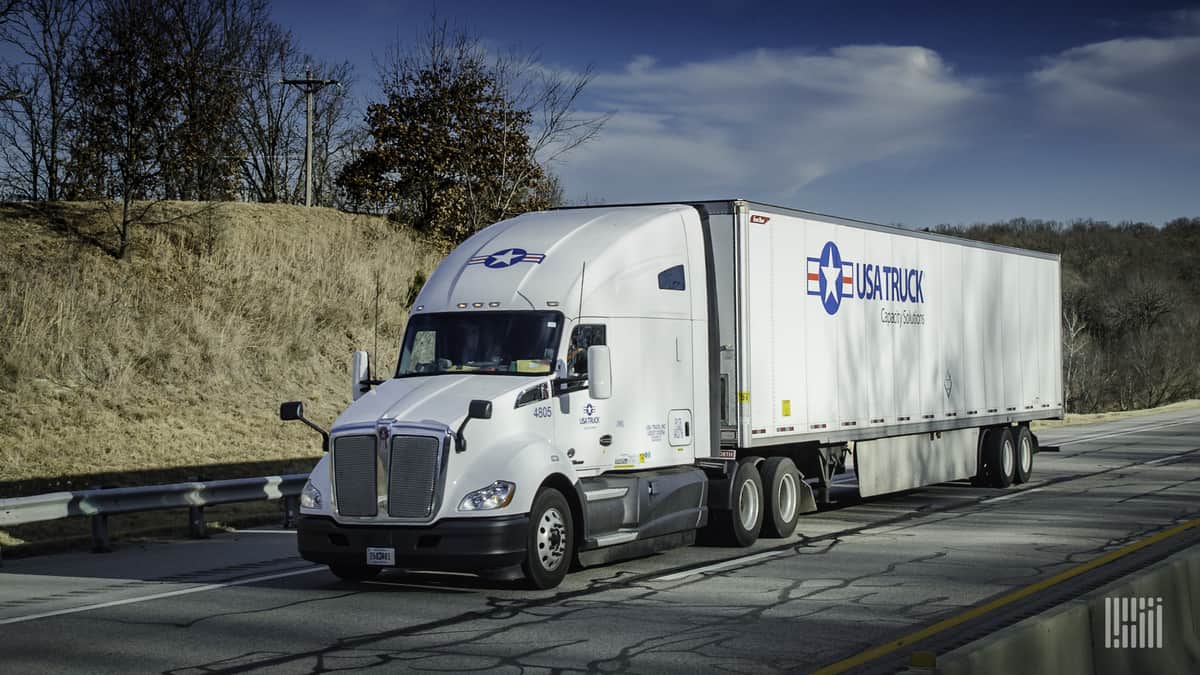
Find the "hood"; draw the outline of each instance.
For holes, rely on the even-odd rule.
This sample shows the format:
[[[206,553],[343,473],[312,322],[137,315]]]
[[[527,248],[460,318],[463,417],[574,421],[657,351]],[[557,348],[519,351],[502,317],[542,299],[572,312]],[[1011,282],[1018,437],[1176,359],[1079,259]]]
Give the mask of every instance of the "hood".
[[[424,422],[455,428],[466,415],[470,401],[476,399],[492,401],[499,408],[502,402],[498,400],[507,396],[513,398],[521,391],[539,382],[543,378],[521,376],[464,374],[443,374],[421,377],[393,378],[374,388],[349,406],[335,421],[332,434],[351,427],[373,426],[382,419],[414,423]]]

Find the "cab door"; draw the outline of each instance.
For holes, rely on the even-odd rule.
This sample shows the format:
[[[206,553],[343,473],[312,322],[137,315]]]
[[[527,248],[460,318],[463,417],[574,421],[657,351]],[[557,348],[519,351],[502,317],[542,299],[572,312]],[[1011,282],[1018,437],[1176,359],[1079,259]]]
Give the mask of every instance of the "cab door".
[[[572,329],[565,360],[565,375],[555,382],[555,438],[557,447],[566,453],[575,469],[608,468],[613,465],[612,444],[613,416],[607,408],[612,399],[605,401],[594,400],[589,397],[587,376],[588,368],[587,356],[588,346],[607,345],[607,325],[602,322],[588,320],[576,323]]]

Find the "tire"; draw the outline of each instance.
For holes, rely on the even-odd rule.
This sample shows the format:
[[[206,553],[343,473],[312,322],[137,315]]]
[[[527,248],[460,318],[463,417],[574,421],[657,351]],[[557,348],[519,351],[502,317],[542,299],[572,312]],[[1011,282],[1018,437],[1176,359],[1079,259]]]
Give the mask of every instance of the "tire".
[[[1033,458],[1035,447],[1035,439],[1027,426],[1021,425],[1013,430],[1015,454],[1015,464],[1014,483],[1021,484],[1030,480],[1033,467]]]
[[[377,567],[350,565],[329,565],[330,571],[341,580],[348,581],[363,581],[375,578],[380,574],[381,569]]]
[[[799,484],[801,477],[793,461],[785,457],[770,457],[761,464],[761,478],[764,490],[765,503],[764,518],[761,532],[762,536],[774,538],[785,538],[791,536],[796,528],[801,500]]]
[[[984,439],[983,454],[985,474],[988,486],[996,488],[1006,488],[1012,485],[1016,469],[1016,458],[1015,445],[1012,434],[1008,427],[993,427],[988,430]]]
[[[715,544],[725,546],[745,547],[754,543],[760,534],[764,519],[762,480],[753,458],[747,458],[740,461],[730,484],[732,499],[732,510],[722,510],[714,512],[709,527],[712,534],[709,538]]]
[[[525,560],[522,567],[526,580],[531,587],[537,589],[549,589],[559,586],[571,568],[575,545],[574,525],[569,505],[562,493],[553,488],[543,488],[534,499],[530,514],[530,526]]]

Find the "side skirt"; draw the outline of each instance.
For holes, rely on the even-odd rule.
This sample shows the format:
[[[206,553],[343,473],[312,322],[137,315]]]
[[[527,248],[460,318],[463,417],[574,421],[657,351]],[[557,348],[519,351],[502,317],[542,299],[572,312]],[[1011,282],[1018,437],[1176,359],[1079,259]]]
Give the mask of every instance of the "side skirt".
[[[638,540],[587,551],[579,551],[577,555],[580,564],[585,567],[600,565],[616,561],[642,557],[665,550],[692,545],[696,540],[696,529],[679,532]]]

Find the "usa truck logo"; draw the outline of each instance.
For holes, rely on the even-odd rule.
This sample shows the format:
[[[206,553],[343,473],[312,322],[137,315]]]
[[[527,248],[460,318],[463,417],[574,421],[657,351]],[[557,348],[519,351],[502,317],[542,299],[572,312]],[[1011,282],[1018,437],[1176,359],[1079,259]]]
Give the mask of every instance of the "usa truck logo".
[[[481,255],[470,258],[467,264],[472,265],[481,264],[490,269],[502,269],[525,262],[539,264],[544,260],[545,254],[530,253],[521,248],[509,248],[497,251],[489,255]]]
[[[924,304],[925,300],[923,289],[924,271],[916,268],[905,268],[874,263],[854,263],[843,259],[836,244],[830,240],[824,246],[819,257],[807,257],[807,295],[818,297],[828,315],[835,315],[839,309],[843,299],[875,300]]]

